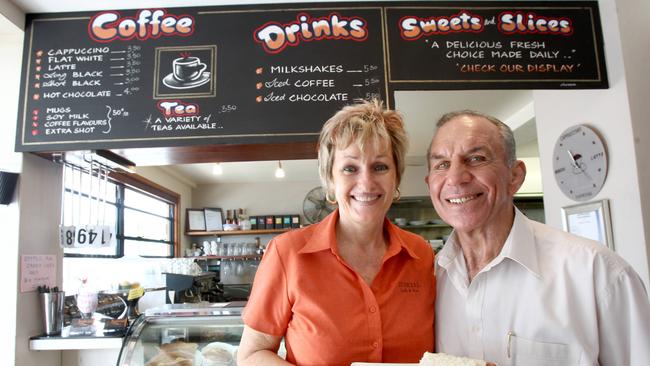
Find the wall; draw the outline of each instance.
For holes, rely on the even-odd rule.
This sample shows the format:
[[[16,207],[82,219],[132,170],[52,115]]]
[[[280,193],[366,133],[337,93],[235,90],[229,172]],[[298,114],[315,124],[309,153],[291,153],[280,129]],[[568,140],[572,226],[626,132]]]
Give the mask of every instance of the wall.
[[[604,37],[606,61],[610,83],[610,89],[565,91],[549,90],[539,90],[533,92],[544,193],[544,204],[546,212],[546,222],[561,229],[561,207],[577,203],[563,195],[554,180],[552,165],[553,146],[558,136],[568,127],[575,124],[586,123],[596,128],[603,136],[609,152],[609,171],[604,187],[594,200],[609,199],[616,252],[629,262],[639,273],[648,287],[649,279],[648,235],[646,230],[650,220],[648,216],[650,205],[645,191],[643,202],[641,198],[642,187],[648,187],[649,175],[647,162],[649,137],[648,116],[650,112],[647,100],[650,90],[647,73],[648,63],[640,64],[634,60],[631,69],[625,69],[621,41],[629,36],[635,39],[637,33],[644,33],[643,41],[628,46],[636,49],[628,53],[634,58],[643,54],[647,61],[649,50],[645,20],[640,14],[650,14],[637,8],[640,4],[647,9],[649,5],[645,1],[618,0],[629,13],[632,9],[640,15],[621,18],[622,23],[638,22],[634,24],[626,24],[619,35],[619,22],[615,0],[601,0],[599,4]],[[632,90],[635,98],[629,98],[626,72],[629,81],[641,78],[641,85],[634,80]],[[646,185],[640,185],[640,173]],[[634,110],[636,121],[632,119],[631,110]]]
[[[3,282],[8,286],[0,302],[0,324],[3,324],[3,330],[0,334],[0,365],[14,365],[16,350],[16,326],[21,323],[16,319],[16,311],[18,291],[18,259],[19,237],[18,229],[21,207],[18,197],[20,190],[20,184],[24,177],[24,173],[19,179],[18,186],[14,195],[14,202],[9,205],[0,205],[0,233],[2,233],[2,254],[0,258],[0,266],[3,270]],[[3,56],[0,60],[0,76],[3,86],[0,90],[0,98],[3,102],[4,106],[0,113],[0,170],[22,173],[22,154],[15,153],[13,149],[16,131],[16,118],[18,102],[18,96],[15,91],[19,89],[19,73],[15,72],[20,69],[23,31],[13,25],[0,14],[0,28],[8,30],[0,35],[0,52]],[[4,1],[0,6],[5,7]]]
[[[617,0],[617,12],[620,20],[620,39],[625,70],[625,78],[627,85],[627,94],[633,133],[633,146],[636,153],[637,167],[636,171],[639,179],[641,211],[643,215],[643,227],[645,234],[645,240],[637,240],[639,244],[646,243],[646,255],[645,260],[650,264],[650,188],[650,163],[648,159],[650,155],[650,105],[647,101],[650,87],[650,74],[648,70],[650,63],[650,38],[647,32],[647,18],[650,13],[650,2],[646,1],[624,0]],[[646,275],[646,287],[649,288],[650,281]],[[643,239],[640,235],[637,239]]]
[[[216,185],[200,185],[194,190],[193,195],[192,207],[198,208],[207,207],[221,207],[225,215],[227,209],[244,208],[248,215],[285,214],[302,213],[302,203],[305,196],[311,189],[320,185],[320,181],[314,181],[299,181],[295,182],[279,181],[270,181],[255,183],[228,183]]]
[[[61,191],[61,166],[31,154],[23,154],[23,166],[20,182],[20,191],[19,244],[18,257],[14,257],[14,261],[19,260],[19,255],[57,255],[57,286],[62,287],[61,277],[62,251],[58,242],[58,228],[60,217]],[[18,292],[17,301],[15,347],[16,352],[15,361],[17,365],[37,365],[56,366],[60,365],[60,352],[56,351],[38,352],[29,351],[29,337],[43,333],[43,328],[40,316],[41,312],[35,291],[23,293]]]

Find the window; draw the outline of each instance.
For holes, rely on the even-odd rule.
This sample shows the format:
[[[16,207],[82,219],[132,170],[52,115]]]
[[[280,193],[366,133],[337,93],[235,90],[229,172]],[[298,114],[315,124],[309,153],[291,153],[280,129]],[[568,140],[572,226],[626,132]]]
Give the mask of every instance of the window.
[[[62,203],[63,225],[73,225],[80,222],[85,224],[112,225],[116,234],[116,243],[115,247],[95,248],[64,248],[64,257],[109,257],[116,258],[125,256],[160,257],[173,257],[178,243],[177,228],[177,209],[179,201],[179,195],[134,174],[109,173],[108,184],[95,179],[92,183],[86,173],[83,179],[80,174],[73,170],[71,174],[65,174],[65,187]]]

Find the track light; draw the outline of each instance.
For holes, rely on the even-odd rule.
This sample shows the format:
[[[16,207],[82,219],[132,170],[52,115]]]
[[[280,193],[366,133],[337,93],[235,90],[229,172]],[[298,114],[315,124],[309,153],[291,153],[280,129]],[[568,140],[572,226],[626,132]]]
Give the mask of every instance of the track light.
[[[221,175],[223,174],[223,170],[221,165],[220,163],[216,163],[213,165],[213,169],[212,171],[213,175]]]
[[[278,167],[275,171],[275,177],[278,178],[284,178],[285,176],[285,172],[283,168],[282,167],[281,161],[278,161]]]

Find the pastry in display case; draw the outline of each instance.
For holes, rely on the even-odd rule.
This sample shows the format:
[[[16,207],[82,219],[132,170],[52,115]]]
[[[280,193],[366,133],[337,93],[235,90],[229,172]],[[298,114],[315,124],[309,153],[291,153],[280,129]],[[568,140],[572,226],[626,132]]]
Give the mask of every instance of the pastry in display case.
[[[170,304],[157,308],[149,309],[136,320],[130,328],[121,349],[117,366],[236,366],[236,353],[243,330],[241,315],[245,302],[224,303]]]

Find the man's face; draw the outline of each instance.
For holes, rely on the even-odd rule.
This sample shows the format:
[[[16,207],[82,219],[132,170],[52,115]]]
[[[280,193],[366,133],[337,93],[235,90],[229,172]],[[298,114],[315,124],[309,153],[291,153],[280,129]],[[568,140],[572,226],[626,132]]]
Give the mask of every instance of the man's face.
[[[497,127],[483,117],[459,116],[449,121],[438,130],[432,141],[429,158],[430,170],[425,180],[434,206],[440,217],[457,230],[464,233],[481,232],[489,232],[493,226],[510,225],[513,213],[512,197],[522,184],[525,176],[525,167],[521,161],[516,162],[513,167],[509,167],[506,162],[504,146]]]

